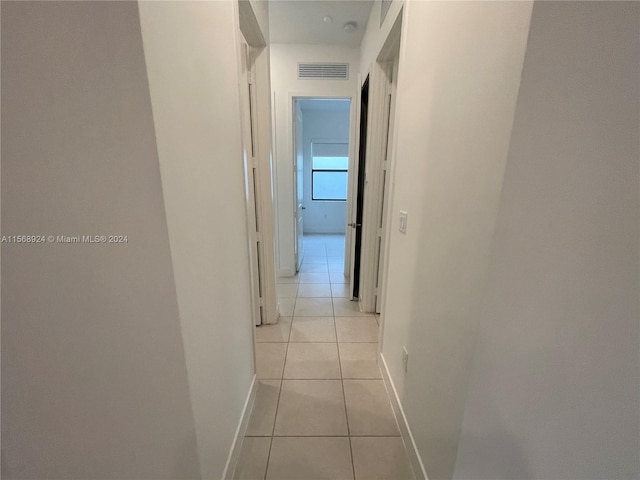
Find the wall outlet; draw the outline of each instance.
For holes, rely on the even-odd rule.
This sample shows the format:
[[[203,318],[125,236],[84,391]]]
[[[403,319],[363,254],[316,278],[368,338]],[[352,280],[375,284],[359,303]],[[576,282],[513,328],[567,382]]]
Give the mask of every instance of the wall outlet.
[[[408,352],[406,348],[407,347],[403,347],[402,354],[402,362],[405,374],[408,370]]]
[[[407,226],[407,219],[408,213],[405,211],[400,211],[400,215],[399,230],[402,233],[406,234]]]

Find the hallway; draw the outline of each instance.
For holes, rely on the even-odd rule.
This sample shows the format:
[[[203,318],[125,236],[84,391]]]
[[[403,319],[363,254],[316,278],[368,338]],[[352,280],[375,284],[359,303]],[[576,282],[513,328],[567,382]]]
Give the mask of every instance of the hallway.
[[[265,325],[256,328],[256,356],[259,384],[253,411],[234,478],[241,480],[268,479],[272,480],[359,479],[391,478],[395,480],[414,479],[376,360],[378,335],[378,324],[375,316],[358,312],[357,303],[348,300],[348,285],[343,274],[344,252],[344,237],[336,235],[315,235],[304,237],[304,257],[300,273],[293,278],[280,278],[278,287],[281,309],[285,314],[277,325]]]

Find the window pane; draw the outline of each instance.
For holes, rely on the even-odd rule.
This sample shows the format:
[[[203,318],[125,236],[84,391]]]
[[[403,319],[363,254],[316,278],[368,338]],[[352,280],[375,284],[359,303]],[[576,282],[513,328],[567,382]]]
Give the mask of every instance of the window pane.
[[[312,170],[348,170],[348,157],[312,157]]]
[[[312,200],[346,200],[347,194],[347,172],[332,172],[314,171],[312,180]]]

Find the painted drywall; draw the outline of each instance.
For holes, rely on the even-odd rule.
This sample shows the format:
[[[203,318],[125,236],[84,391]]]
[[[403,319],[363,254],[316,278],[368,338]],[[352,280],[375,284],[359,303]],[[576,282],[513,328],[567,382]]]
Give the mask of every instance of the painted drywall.
[[[203,478],[212,479],[221,477],[253,376],[252,319],[243,161],[240,120],[238,56],[234,46],[238,19],[233,2],[141,2],[140,14],[158,148],[175,280]]]
[[[305,209],[303,213],[304,225],[304,232],[314,234],[344,234],[346,223],[346,201],[312,201],[311,180],[312,170],[311,145],[313,140],[322,140],[339,141],[349,143],[349,111],[347,110],[337,112],[312,110],[303,110],[303,139],[304,145],[303,149],[304,161],[304,189],[303,194]]]
[[[151,108],[137,6],[131,2],[2,2],[2,235],[127,235],[126,243],[80,243],[2,244],[2,478],[155,479],[200,478],[193,418],[189,394]]]
[[[289,276],[295,274],[294,255],[294,207],[293,174],[292,106],[290,96],[294,95],[313,97],[356,97],[358,84],[359,49],[327,45],[271,44],[271,85],[274,96],[275,162],[277,221],[277,271],[280,276]],[[350,75],[348,80],[299,80],[297,76],[297,67],[299,62],[349,62]],[[355,117],[352,104],[351,118]]]
[[[269,43],[269,2],[266,0],[248,0],[251,6],[265,41],[265,43]],[[242,1],[248,1],[246,0],[239,0]]]
[[[389,251],[383,318],[382,353],[397,391],[428,476],[432,480],[452,477],[471,366],[471,359],[495,222],[524,55],[532,2],[409,2],[404,5],[393,145]],[[399,213],[402,209],[408,213],[407,234],[399,233]],[[408,371],[405,375],[402,363],[402,350],[405,345],[409,354]]]
[[[371,71],[371,64],[375,62],[394,24],[401,12],[405,0],[392,0],[382,23],[380,21],[382,4],[380,0],[376,0],[373,4],[361,45],[360,58],[360,65],[359,67],[363,82]]]
[[[630,2],[535,2],[501,201],[486,296],[480,318],[479,336],[455,475],[459,479],[498,478],[626,479],[640,477],[639,354],[638,168],[640,95],[639,50],[640,5]]]

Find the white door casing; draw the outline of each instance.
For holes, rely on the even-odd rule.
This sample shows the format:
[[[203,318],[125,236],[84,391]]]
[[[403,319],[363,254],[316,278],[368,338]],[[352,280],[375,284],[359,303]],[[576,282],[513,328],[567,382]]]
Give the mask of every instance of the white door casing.
[[[298,102],[294,99],[294,116],[295,120],[293,123],[294,133],[293,158],[294,166],[293,164],[294,203],[294,225],[295,245],[294,249],[295,255],[295,264],[296,271],[297,273],[300,269],[304,253],[303,232],[304,234],[303,221],[303,213],[304,207],[303,203],[304,193],[303,189],[304,182],[303,167],[304,163],[303,154],[303,122],[302,113]]]
[[[385,257],[386,240],[388,227],[391,171],[394,146],[395,86],[397,82],[397,73],[399,58],[399,47],[401,27],[401,17],[399,17],[386,40],[376,61],[372,63],[370,72],[369,123],[369,134],[367,140],[367,180],[365,189],[362,249],[362,263],[359,301],[361,310],[367,312],[381,312],[384,293]]]
[[[349,179],[347,201],[347,224],[345,227],[345,259],[344,274],[349,277],[349,298],[353,300],[355,257],[355,248],[356,240],[355,229],[350,226],[355,225],[357,216],[357,203],[356,198],[357,192],[358,170],[358,160],[360,152],[360,127],[361,105],[361,89],[362,79],[360,74],[358,74],[358,87],[356,92],[355,99],[351,104],[350,138]]]
[[[238,46],[238,59],[241,84],[239,88],[241,111],[247,217],[248,241],[252,286],[252,299],[255,324],[266,323],[276,323],[279,317],[277,300],[275,266],[275,210],[272,178],[274,174],[271,151],[272,142],[269,50],[252,8],[248,2],[239,2]]]
[[[243,159],[245,175],[245,193],[247,201],[247,219],[251,282],[253,321],[257,325],[262,324],[260,308],[261,301],[258,244],[258,224],[256,202],[255,165],[253,129],[251,114],[250,97],[250,67],[251,63],[249,47],[241,32],[239,38],[240,43],[241,83],[240,95],[241,107],[243,154]]]

